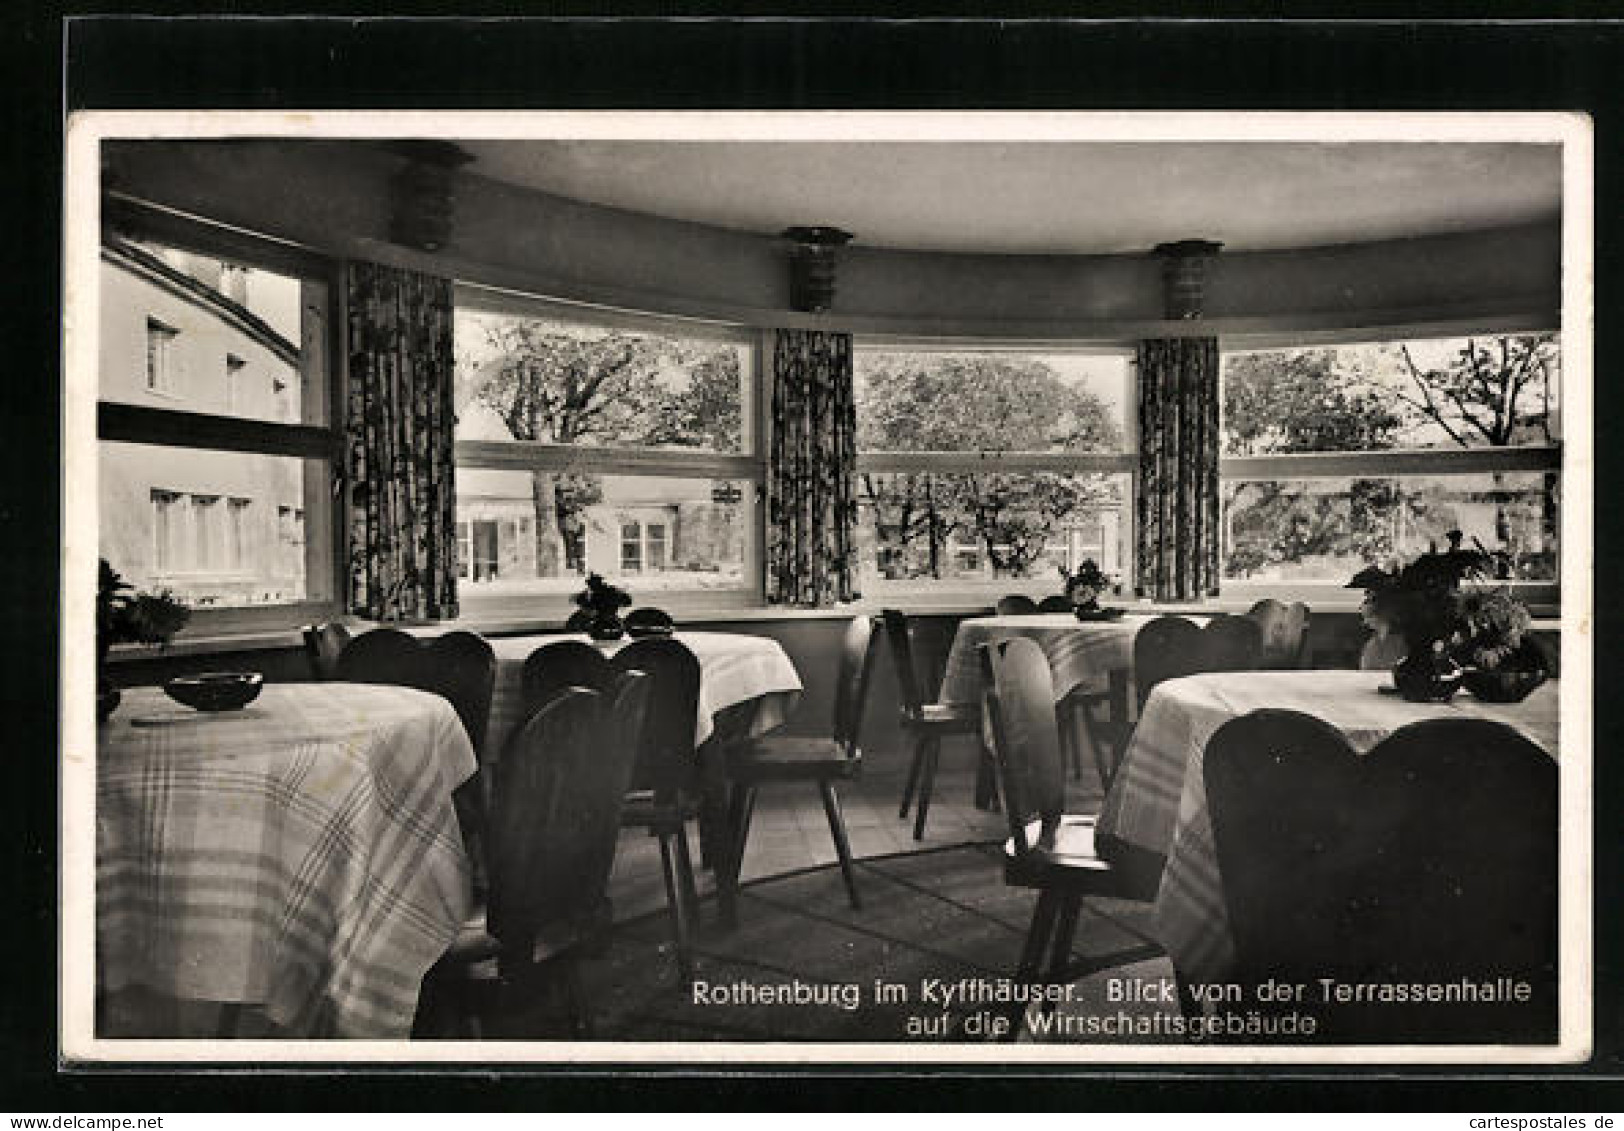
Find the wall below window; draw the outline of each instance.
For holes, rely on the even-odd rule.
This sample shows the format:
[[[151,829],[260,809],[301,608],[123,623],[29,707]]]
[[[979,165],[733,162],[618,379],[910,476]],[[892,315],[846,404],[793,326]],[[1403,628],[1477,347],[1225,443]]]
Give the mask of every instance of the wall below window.
[[[723,620],[684,622],[691,630],[745,632],[772,638],[782,646],[800,674],[806,691],[788,729],[802,733],[830,733],[839,651],[847,621],[837,616],[812,619],[752,620],[746,625]],[[304,653],[295,647],[186,656],[166,655],[121,658],[113,665],[113,680],[120,686],[155,685],[173,676],[211,670],[257,670],[272,682],[308,681],[311,677]],[[898,695],[894,670],[882,639],[878,648],[861,739],[868,764],[877,771],[905,769],[908,755],[897,722]],[[1317,612],[1311,620],[1310,645],[1314,666],[1323,668],[1354,667],[1366,632],[1355,612]],[[961,614],[914,616],[916,657],[922,678],[934,681],[940,677]],[[1554,629],[1535,633],[1554,665],[1559,650]]]

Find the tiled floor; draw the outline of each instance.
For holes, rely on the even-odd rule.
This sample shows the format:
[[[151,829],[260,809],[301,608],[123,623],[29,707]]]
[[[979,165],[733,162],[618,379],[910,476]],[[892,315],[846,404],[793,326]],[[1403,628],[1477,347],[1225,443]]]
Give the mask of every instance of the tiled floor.
[[[840,798],[853,854],[860,857],[885,855],[953,844],[1001,839],[1008,835],[1002,812],[977,809],[973,803],[975,754],[967,744],[944,745],[923,841],[912,838],[913,817],[898,817],[907,761],[904,755],[885,752],[883,759],[872,755],[859,778],[840,787]],[[808,782],[762,787],[752,822],[741,877],[743,881],[835,862],[836,856],[817,788]],[[629,830],[622,835],[610,889],[617,920],[665,907],[657,842],[642,831]],[[1088,776],[1068,784],[1069,808],[1082,813],[1097,808],[1100,798],[1096,781]],[[709,873],[700,873],[699,886],[702,897],[712,891]],[[689,837],[697,852],[697,836]],[[710,915],[708,900],[702,916]]]

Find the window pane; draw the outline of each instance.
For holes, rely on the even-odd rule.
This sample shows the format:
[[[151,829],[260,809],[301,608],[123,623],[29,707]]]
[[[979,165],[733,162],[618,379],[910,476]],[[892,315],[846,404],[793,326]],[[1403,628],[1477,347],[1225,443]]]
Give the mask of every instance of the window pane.
[[[1512,579],[1550,581],[1558,578],[1559,476],[1554,473],[1494,473],[1484,474],[1356,480],[1226,481],[1225,485],[1226,579],[1250,581],[1345,581],[1366,564],[1389,565],[1394,557],[1407,560],[1434,545],[1445,547],[1447,531],[1458,530],[1487,549],[1504,555],[1504,574]]]
[[[102,400],[175,410],[279,422],[322,424],[327,416],[323,397],[325,282],[299,278],[151,242],[109,238],[101,260],[99,396]]]
[[[309,561],[311,532],[306,529],[305,515],[315,507],[324,514],[328,476],[325,461],[219,451],[106,442],[99,444],[100,555],[141,590],[169,589],[184,603],[195,608],[224,608],[327,599],[329,592],[328,568],[320,562],[312,573]]]
[[[979,583],[1033,582],[1033,587],[1058,592],[1062,584],[1060,566],[1070,569],[1091,558],[1107,573],[1122,579],[1127,559],[1129,480],[1127,475],[1038,473],[996,474],[885,473],[860,475],[858,479],[860,580],[865,595],[905,592],[936,584],[958,588]]]
[[[1560,350],[1555,334],[1492,336],[1226,353],[1223,366],[1224,452],[1229,455],[1426,448],[1448,449],[1547,444],[1560,441]]]
[[[745,541],[752,497],[748,484],[736,481],[655,476],[555,474],[462,467],[458,471],[458,518],[473,528],[475,570],[459,591],[466,600],[537,594],[575,594],[589,571],[613,578],[622,573],[635,573],[634,598],[653,590],[736,589],[744,586]],[[480,548],[481,526],[492,531],[492,545]]]
[[[1126,354],[1002,352],[860,351],[855,356],[858,444],[861,451],[1031,451],[1120,452],[1128,449],[1131,361]]]
[[[737,452],[742,449],[742,391],[749,361],[748,347],[738,342],[574,324],[550,318],[459,308],[455,318],[459,440],[529,440],[568,444]]]

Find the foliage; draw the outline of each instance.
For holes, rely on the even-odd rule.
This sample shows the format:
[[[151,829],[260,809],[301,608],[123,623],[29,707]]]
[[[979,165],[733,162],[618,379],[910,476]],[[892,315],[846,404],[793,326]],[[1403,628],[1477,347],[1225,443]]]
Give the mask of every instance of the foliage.
[[[877,354],[866,359],[859,394],[859,448],[871,451],[1002,452],[1013,451],[1116,451],[1123,446],[1121,431],[1104,401],[1092,392],[1066,384],[1051,366],[1036,358],[985,353],[945,354]],[[1103,476],[1050,474],[901,474],[862,476],[859,495],[874,515],[882,559],[907,576],[941,576],[947,542],[955,533],[973,536],[1002,576],[1027,577],[1069,519],[1119,503],[1114,485]]]
[[[1111,587],[1112,580],[1093,559],[1084,559],[1074,571],[1068,571],[1063,565],[1058,568],[1064,580],[1064,593],[1075,605],[1088,606],[1097,603],[1097,596]]]
[[[623,589],[608,582],[600,574],[592,573],[587,576],[585,589],[575,595],[574,602],[578,607],[603,617],[614,616],[620,609],[630,605],[632,601],[630,594]]]
[[[1470,590],[1463,594],[1451,651],[1460,662],[1483,669],[1498,669],[1518,653],[1531,622],[1528,610],[1505,586]]]
[[[1558,360],[1557,345],[1551,334],[1467,340],[1445,365],[1424,368],[1405,344],[1357,350],[1306,349],[1237,354],[1226,361],[1224,395],[1226,451],[1230,455],[1381,450],[1410,446],[1434,436],[1458,446],[1544,442],[1552,439],[1550,406]],[[1229,503],[1229,571],[1237,577],[1318,557],[1352,557],[1366,561],[1390,560],[1399,550],[1398,530],[1436,528],[1454,521],[1448,508],[1432,504],[1424,491],[1396,478],[1346,481],[1336,493],[1321,493],[1290,482],[1253,481],[1235,485]],[[1495,491],[1497,538],[1509,544],[1511,494]],[[1548,538],[1556,534],[1554,486],[1547,486],[1543,507]]]
[[[726,451],[740,448],[741,427],[739,358],[735,349],[620,331],[584,331],[539,319],[507,319],[485,324],[484,363],[466,357],[459,373],[463,393],[493,408],[514,439],[562,444],[707,447]],[[537,570],[544,575],[585,571],[586,510],[603,499],[601,479],[594,474],[574,473],[555,475],[537,472],[535,491]],[[553,537],[564,545],[564,562],[555,561]]]
[[[137,593],[104,559],[100,559],[96,613],[97,639],[101,646],[125,643],[165,644],[189,621],[190,610],[175,600],[167,589],[156,594]]]

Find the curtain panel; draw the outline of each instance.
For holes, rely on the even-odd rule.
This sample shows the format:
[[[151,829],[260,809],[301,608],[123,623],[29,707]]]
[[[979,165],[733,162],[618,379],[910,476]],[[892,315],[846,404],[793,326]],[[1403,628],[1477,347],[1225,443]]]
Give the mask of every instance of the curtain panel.
[[[850,334],[808,330],[777,330],[773,357],[772,420],[766,481],[767,515],[765,594],[769,603],[818,607],[855,599],[855,538],[857,511],[854,483],[856,456],[852,340]]]
[[[355,614],[384,622],[452,618],[457,615],[454,453],[454,374],[452,286],[450,280],[376,264],[351,263],[347,276],[347,345],[349,372],[345,426],[345,467],[349,499],[348,603]]]
[[[1140,456],[1136,511],[1136,581],[1139,594],[1157,600],[1190,600],[1218,594],[1220,565],[1219,458],[1219,352],[1216,337],[1142,340],[1138,350]]]

